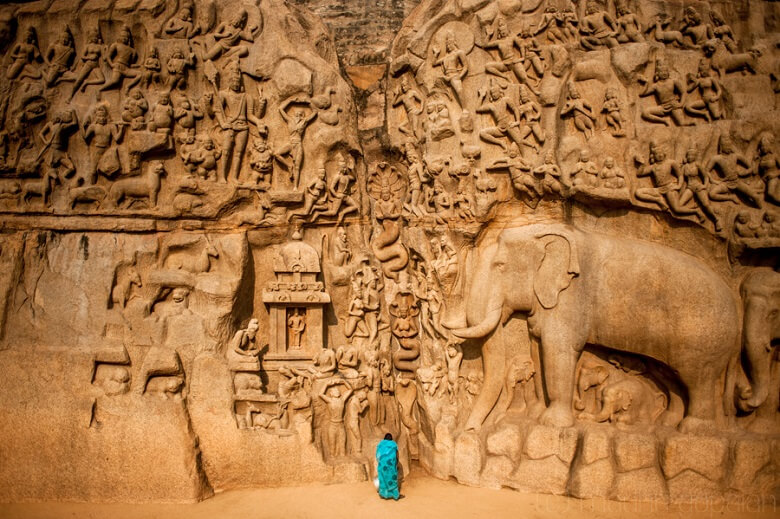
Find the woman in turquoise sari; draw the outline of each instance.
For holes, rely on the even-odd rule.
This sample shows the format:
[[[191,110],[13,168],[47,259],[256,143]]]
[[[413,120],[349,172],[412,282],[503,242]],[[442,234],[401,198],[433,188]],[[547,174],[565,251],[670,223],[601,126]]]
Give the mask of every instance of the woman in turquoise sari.
[[[391,434],[387,433],[382,441],[378,443],[376,451],[378,482],[379,482],[378,489],[379,495],[384,499],[391,499],[398,500],[400,497],[398,483],[397,458],[398,458],[398,447]]]

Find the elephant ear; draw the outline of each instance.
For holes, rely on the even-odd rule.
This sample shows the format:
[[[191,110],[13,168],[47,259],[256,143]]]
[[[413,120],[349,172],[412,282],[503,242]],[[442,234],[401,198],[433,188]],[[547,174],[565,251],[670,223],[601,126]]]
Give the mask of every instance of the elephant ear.
[[[534,292],[543,309],[551,309],[557,305],[559,294],[570,285],[572,278],[579,275],[579,267],[576,246],[570,238],[563,234],[554,234],[549,233],[536,236],[541,242],[543,250],[542,258],[534,279]]]

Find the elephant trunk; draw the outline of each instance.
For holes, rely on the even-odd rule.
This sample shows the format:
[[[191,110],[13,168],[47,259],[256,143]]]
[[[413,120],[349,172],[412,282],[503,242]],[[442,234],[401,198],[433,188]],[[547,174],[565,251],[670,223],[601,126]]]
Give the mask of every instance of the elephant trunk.
[[[452,332],[455,336],[465,339],[473,339],[482,338],[493,332],[501,320],[502,310],[500,304],[489,309],[484,319],[478,324],[470,327],[464,328],[453,329]]]
[[[739,393],[739,407],[744,411],[749,411],[762,405],[768,396],[770,383],[771,351],[771,340],[767,330],[756,330],[746,325],[745,336],[745,348],[750,366],[750,378],[753,384]]]

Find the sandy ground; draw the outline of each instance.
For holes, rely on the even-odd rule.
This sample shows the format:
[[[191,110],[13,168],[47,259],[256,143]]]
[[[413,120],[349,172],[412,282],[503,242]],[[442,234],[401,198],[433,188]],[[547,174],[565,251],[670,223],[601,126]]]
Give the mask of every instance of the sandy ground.
[[[320,519],[339,518],[395,519],[402,518],[466,518],[495,519],[510,518],[527,519],[564,517],[618,519],[641,517],[699,519],[734,517],[757,519],[780,517],[780,504],[752,502],[725,504],[695,504],[669,507],[650,503],[620,503],[601,500],[580,500],[556,496],[525,494],[510,490],[493,490],[465,487],[450,481],[442,481],[427,476],[420,471],[415,471],[402,487],[403,498],[397,502],[380,500],[377,496],[372,483],[239,490],[221,493],[210,499],[197,504],[175,505],[156,504],[138,505],[66,503],[0,504],[0,518],[81,519],[197,519],[316,518]]]

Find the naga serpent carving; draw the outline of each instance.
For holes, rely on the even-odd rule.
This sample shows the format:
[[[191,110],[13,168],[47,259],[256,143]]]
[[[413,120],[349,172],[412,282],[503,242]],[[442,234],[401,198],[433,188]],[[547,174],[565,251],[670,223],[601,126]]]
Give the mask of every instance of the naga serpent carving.
[[[392,166],[385,162],[379,162],[374,167],[368,179],[368,193],[375,201],[374,212],[375,218],[382,228],[380,232],[376,234],[371,244],[375,256],[381,263],[384,275],[397,281],[400,273],[407,265],[409,256],[407,249],[400,240],[400,226],[398,222],[401,216],[401,192],[404,187],[403,180],[399,172]]]
[[[393,365],[399,373],[395,394],[401,410],[401,420],[411,436],[415,437],[419,428],[412,414],[417,397],[417,390],[414,381],[415,372],[417,368],[416,362],[420,353],[420,341],[418,337],[419,331],[416,318],[419,313],[419,305],[415,297],[410,290],[402,288],[395,296],[389,307],[389,312],[392,318],[391,329],[399,344],[399,348],[393,355]],[[416,449],[415,441],[410,443],[411,449]]]
[[[405,268],[408,262],[409,256],[408,251],[400,240],[400,227],[397,221],[389,218],[382,218],[382,230],[375,238],[372,242],[372,249],[376,257],[381,263],[382,269],[385,276],[398,280],[399,272]]]

